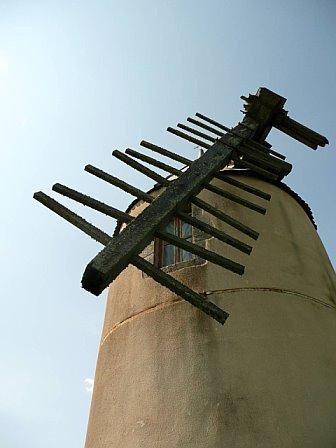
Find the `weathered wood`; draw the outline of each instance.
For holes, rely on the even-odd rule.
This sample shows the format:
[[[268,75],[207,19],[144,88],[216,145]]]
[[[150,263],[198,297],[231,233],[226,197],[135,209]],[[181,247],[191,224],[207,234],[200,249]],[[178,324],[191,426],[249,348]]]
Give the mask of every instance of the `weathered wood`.
[[[241,275],[244,271],[244,266],[234,262],[233,261],[190,242],[170,234],[164,231],[156,230],[154,235],[174,245],[199,256],[211,262],[219,265]],[[54,191],[102,213],[106,215],[126,223],[129,223],[135,218],[130,215],[93,198],[89,196],[72,189],[61,184],[57,183],[52,188]]]
[[[168,185],[169,181],[150,169],[141,164],[137,162],[133,159],[125,154],[117,150],[116,150],[112,152],[112,155],[125,163],[129,166],[144,174],[158,183],[160,183],[163,185]]]
[[[243,206],[259,213],[264,214],[266,213],[266,209],[254,203],[242,198],[241,197],[234,194],[226,191],[216,186],[209,184],[205,186],[206,189],[218,195]]]
[[[232,237],[224,232],[188,214],[183,212],[177,211],[176,214],[181,220],[204,232],[209,235],[214,237],[223,242],[237,249],[246,254],[250,254],[252,250],[251,246],[237,239]]]
[[[239,164],[244,167],[249,169],[254,172],[264,177],[273,181],[278,180],[278,176],[263,168],[262,168],[255,164],[249,161],[244,158],[239,160]]]
[[[135,219],[118,235],[114,237],[110,244],[89,263],[85,270],[82,281],[83,287],[96,295],[100,294],[105,288],[128,264],[130,257],[141,252],[153,238],[155,231],[170,220],[176,210],[184,204],[192,196],[198,194],[204,184],[211,180],[215,172],[225,166],[230,159],[232,150],[222,142],[216,142],[203,156],[195,161],[190,169],[185,172],[173,182],[167,184],[166,192],[161,195]],[[159,183],[163,178],[160,176]]]
[[[243,122],[255,123],[256,127],[253,134],[253,140],[258,142],[265,141],[271,129],[275,118],[282,109],[286,101],[285,98],[271,91],[266,88],[262,87],[258,89],[257,94],[252,97],[245,116]]]
[[[261,198],[265,199],[269,201],[271,199],[271,195],[256,188],[249,185],[243,183],[237,180],[230,177],[229,176],[225,171],[220,172],[216,177],[224,182],[225,182],[238,188],[255,195]],[[229,174],[235,174],[235,172],[234,171]],[[228,170],[227,173],[229,173]]]
[[[97,241],[104,245],[108,244],[111,239],[111,237],[93,225],[58,202],[44,193],[40,191],[41,192],[36,192],[33,196],[35,200],[36,200],[54,212],[73,225],[92,238]]]
[[[243,224],[239,221],[220,211],[210,205],[204,201],[196,197],[191,198],[191,202],[195,205],[211,214],[229,225],[256,240],[259,236],[259,233],[255,231],[249,227]]]
[[[132,257],[131,263],[139,269],[167,288],[187,301],[223,325],[229,316],[229,314],[224,311],[211,302],[210,302],[183,284],[179,282],[173,277],[169,275],[162,270],[155,268],[151,263],[138,256]]]
[[[158,160],[144,154],[136,151],[129,148],[125,149],[126,154],[127,154],[138,159],[150,164],[167,172],[178,176],[182,174],[182,171],[170,165],[164,163]]]
[[[119,210],[93,198],[61,184],[57,183],[51,188],[56,192],[104,214],[118,220],[123,223],[128,223],[134,219],[134,217],[127,213]],[[179,218],[197,228],[240,250],[241,251],[248,254],[252,251],[252,247],[201,221],[194,217],[186,213],[177,211],[176,214]],[[184,245],[178,244],[180,239],[175,239],[175,242],[170,241],[177,246],[213,262],[220,260],[219,264],[224,267],[231,266],[227,263],[227,259],[223,257],[218,258],[216,254],[211,258],[207,258],[205,254],[209,252],[209,251],[202,252],[203,249],[196,246],[196,253],[188,244],[188,248]],[[163,234],[170,236],[165,232],[155,231],[155,235],[160,238],[166,239]],[[240,273],[241,265],[231,262],[238,271],[236,272]]]
[[[218,187],[208,184],[203,187],[212,192],[228,199],[234,202],[244,206],[250,209],[258,212],[262,214],[267,213],[265,208],[253,203],[234,194],[225,191]],[[126,153],[134,157],[152,165],[168,172],[175,175],[180,176],[182,172],[174,167],[170,166],[148,156],[128,148],[126,149]],[[214,176],[218,178],[218,173]]]
[[[196,130],[188,126],[178,123],[177,126],[178,127],[186,131],[196,135],[200,137],[213,143],[216,141],[216,138],[210,136],[202,132]]]
[[[251,186],[245,184],[235,179],[229,177],[223,172],[219,172],[214,177],[219,179],[234,186],[264,199],[269,200],[272,196],[266,193],[261,190]],[[142,140],[141,145],[166,157],[189,166],[193,163],[193,161],[156,145]]]
[[[234,135],[238,135],[234,130],[229,128],[218,122],[204,115],[197,113],[196,112],[196,116],[216,126],[225,131]],[[261,143],[254,140],[253,141],[254,145],[255,143],[255,148],[259,149],[259,150],[264,152],[268,152],[274,155],[283,160],[287,159],[286,158],[285,156],[276,151],[266,147]],[[196,121],[198,120],[189,119],[188,117],[188,121],[189,121],[213,132],[217,133],[217,135],[224,134],[218,131],[217,131],[213,128],[207,127],[203,123]]]
[[[313,149],[317,149],[318,145],[324,147],[324,146],[329,143],[326,137],[307,127],[289,117],[283,110],[274,122],[273,126],[281,131],[305,144]]]
[[[147,202],[151,202],[155,199],[151,195],[113,176],[106,172],[95,167],[91,165],[87,165],[84,170],[107,182],[138,198]]]
[[[171,159],[179,162],[185,165],[189,165],[193,162],[191,160],[184,157],[180,155],[152,143],[142,140],[139,144],[144,147]]]
[[[218,130],[203,123],[188,116],[187,121],[192,123],[220,137],[221,137],[226,134],[222,133],[224,132],[218,131]]]
[[[150,263],[139,256],[135,256],[130,260],[132,264],[151,277],[156,281],[187,301],[223,325],[230,315],[186,286],[178,281],[168,274],[155,267]],[[111,240],[110,236],[85,220],[81,217],[42,192],[38,192],[33,195],[35,199],[60,216],[96,241],[105,246],[109,244]]]
[[[202,114],[198,113],[195,114],[195,115],[200,118],[209,123],[227,132],[231,131],[230,130],[230,128]]]
[[[272,154],[281,159],[284,160],[286,159],[286,156],[272,149],[268,149],[269,153]]]
[[[67,197],[106,215],[116,219],[122,222],[128,223],[134,218],[128,214],[108,205],[89,196],[81,193],[75,190],[58,183],[53,185],[52,190]]]
[[[214,252],[208,250],[196,244],[190,242],[186,240],[164,231],[155,231],[156,236],[165,241],[173,245],[183,249],[213,263],[240,275],[244,274],[244,266],[218,254]]]
[[[292,168],[291,164],[283,160],[281,160],[268,154],[268,152],[263,152],[256,148],[252,140],[244,140],[237,150],[240,153],[246,156],[250,160],[270,171],[282,176],[289,174]]]
[[[168,132],[172,133],[177,136],[193,143],[204,148],[208,149],[211,145],[208,144],[198,139],[196,139],[182,132],[170,127],[168,127],[167,130]]]

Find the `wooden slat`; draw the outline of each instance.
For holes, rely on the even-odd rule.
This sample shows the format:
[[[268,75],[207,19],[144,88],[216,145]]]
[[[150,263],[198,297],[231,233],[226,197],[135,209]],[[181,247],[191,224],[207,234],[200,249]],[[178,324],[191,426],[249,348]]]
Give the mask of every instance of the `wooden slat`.
[[[54,191],[80,203],[113,218],[114,218],[122,222],[129,223],[134,218],[128,214],[108,205],[89,196],[81,193],[75,190],[61,184],[57,183],[52,186],[53,191]]]
[[[200,137],[213,143],[214,142],[216,141],[216,138],[210,136],[204,133],[190,127],[182,124],[178,122],[177,127],[178,127],[186,131],[196,135]]]
[[[244,159],[239,160],[239,164],[244,167],[249,169],[257,174],[261,175],[261,176],[271,180],[274,181],[278,180],[278,175],[275,174],[249,161],[244,158]]]
[[[244,274],[244,266],[218,254],[214,252],[208,250],[198,245],[164,231],[156,231],[155,234],[161,239],[173,245],[183,249],[213,263],[240,275]]]
[[[202,231],[235,248],[246,254],[250,254],[252,250],[251,246],[243,242],[208,224],[188,214],[183,212],[177,211],[176,215],[183,221]]]
[[[266,213],[266,209],[241,197],[226,191],[220,188],[210,184],[209,184],[205,186],[206,189],[220,196],[228,199],[243,206],[259,213],[264,214]]]
[[[232,178],[227,174],[226,175],[225,171],[220,173],[216,177],[221,180],[240,189],[241,189],[257,196],[261,198],[265,199],[269,201],[271,199],[271,195],[261,190],[251,186],[243,183],[237,180]],[[233,172],[230,174],[234,174],[234,170]]]
[[[177,136],[197,145],[207,149],[211,146],[210,145],[198,139],[196,139],[180,131],[170,127],[168,127],[167,130],[168,132],[172,133]]]
[[[150,164],[167,172],[179,176],[182,174],[182,171],[170,165],[164,163],[158,160],[141,153],[129,148],[125,149],[126,154],[127,154],[138,159]]]
[[[209,131],[218,136],[222,137],[224,134],[223,132],[219,131],[218,130],[203,123],[188,116],[187,121],[192,123],[204,129]]]
[[[88,172],[110,184],[115,186],[132,195],[138,198],[147,202],[152,202],[153,198],[150,194],[146,193],[139,189],[113,176],[106,172],[95,167],[91,165],[87,165],[84,169]]]
[[[210,184],[205,184],[204,188],[212,192],[250,209],[259,213],[264,214],[266,213],[266,209],[252,202]],[[128,148],[126,149],[126,153],[134,157],[170,173],[179,176],[183,173],[183,172],[167,164],[161,162],[148,156]],[[214,176],[217,177],[217,175]]]
[[[144,147],[171,159],[179,162],[185,165],[189,165],[193,162],[191,160],[184,157],[180,155],[152,143],[142,140],[139,144]]]
[[[160,184],[165,185],[169,185],[169,181],[150,169],[139,163],[132,158],[121,152],[117,150],[116,150],[112,152],[112,155],[125,163],[129,166],[135,169]]]
[[[191,202],[195,205],[208,212],[219,219],[236,229],[256,240],[259,236],[259,233],[255,231],[249,227],[243,224],[239,221],[220,211],[204,201],[198,198],[191,198]]]
[[[151,263],[138,256],[132,257],[131,263],[139,269],[167,288],[187,301],[223,325],[230,314],[224,311],[214,304],[210,302],[183,284],[179,282],[173,277],[169,275],[162,270],[155,268]]]
[[[202,114],[198,113],[195,114],[195,115],[200,118],[209,123],[227,132],[231,131],[230,130],[230,128]]]

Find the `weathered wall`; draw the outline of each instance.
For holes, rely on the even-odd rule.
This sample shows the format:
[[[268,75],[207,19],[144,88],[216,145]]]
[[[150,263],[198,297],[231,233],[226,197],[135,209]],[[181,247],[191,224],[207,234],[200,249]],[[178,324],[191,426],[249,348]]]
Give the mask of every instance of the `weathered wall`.
[[[207,247],[246,265],[246,272],[242,278],[208,262],[178,270],[173,274],[198,292],[205,292],[211,300],[230,313],[228,321],[222,326],[132,267],[127,268],[110,287],[107,308],[97,366],[86,444],[86,448],[184,448],[317,447],[332,448],[336,446],[336,342],[336,277],[321,241],[303,209],[289,194],[274,186],[254,178],[241,179],[272,194],[271,203],[242,192],[238,193],[262,205],[267,204],[268,213],[263,216],[209,193],[201,193],[206,200],[259,231],[261,236],[256,243],[205,212],[204,217],[218,227],[254,246],[250,257],[212,238],[205,241]],[[222,187],[236,193],[236,188],[218,182]],[[132,212],[138,213],[144,205],[139,205]]]

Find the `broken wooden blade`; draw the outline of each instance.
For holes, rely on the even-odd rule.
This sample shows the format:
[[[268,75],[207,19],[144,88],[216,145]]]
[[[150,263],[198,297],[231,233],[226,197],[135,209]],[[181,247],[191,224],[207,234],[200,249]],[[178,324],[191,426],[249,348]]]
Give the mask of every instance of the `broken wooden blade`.
[[[162,285],[166,287],[176,294],[219,322],[219,323],[224,324],[229,314],[221,309],[198,294],[163,271],[155,267],[150,263],[139,256],[135,256],[130,260],[132,264]],[[98,242],[106,246],[111,240],[110,236],[82,218],[78,215],[42,192],[38,192],[34,194],[34,198],[38,201],[73,225]]]
[[[168,181],[166,190],[159,196],[119,234],[89,263],[84,272],[82,283],[84,288],[96,294],[101,293],[119,274],[129,263],[131,257],[140,253],[149,243],[155,234],[155,230],[167,224],[178,208],[182,207],[191,197],[199,193],[204,183],[210,181],[216,171],[220,170],[230,160],[232,149],[221,142],[216,142],[205,154],[194,162],[191,167],[173,182]]]
[[[274,127],[313,149],[317,149],[318,146],[324,147],[325,145],[329,143],[326,137],[307,127],[289,117],[285,111],[282,111],[277,118],[274,123]]]

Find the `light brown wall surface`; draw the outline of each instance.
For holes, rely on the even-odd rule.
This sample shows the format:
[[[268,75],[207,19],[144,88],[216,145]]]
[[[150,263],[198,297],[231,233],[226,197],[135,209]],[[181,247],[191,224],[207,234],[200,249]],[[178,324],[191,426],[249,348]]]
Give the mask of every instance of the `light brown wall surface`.
[[[240,180],[270,193],[273,197],[269,203],[217,180],[217,185],[266,207],[268,212],[263,216],[211,193],[201,193],[203,199],[260,232],[257,242],[205,213],[203,217],[217,227],[253,246],[251,255],[245,255],[213,238],[206,239],[206,247],[245,265],[247,269],[242,277],[209,263],[177,270],[173,275],[230,313],[228,321],[222,326],[132,267],[128,267],[110,286],[108,301],[97,366],[86,444],[86,448],[185,448],[312,447],[335,448],[336,441],[336,276],[319,237],[301,205],[285,191],[258,179],[236,175]],[[132,211],[137,214],[145,205],[141,204]]]

